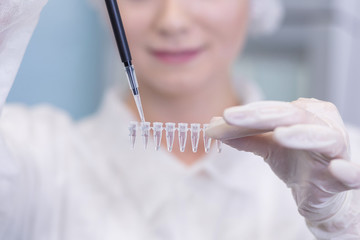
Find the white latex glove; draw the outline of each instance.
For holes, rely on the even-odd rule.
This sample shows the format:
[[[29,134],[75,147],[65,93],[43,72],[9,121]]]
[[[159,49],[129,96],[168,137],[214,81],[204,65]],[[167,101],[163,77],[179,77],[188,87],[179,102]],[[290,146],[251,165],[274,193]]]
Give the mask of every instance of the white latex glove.
[[[210,137],[221,140],[225,143],[237,149],[254,153],[264,158],[276,175],[286,183],[291,189],[299,210],[300,214],[304,216],[310,229],[318,239],[360,239],[360,196],[359,191],[347,191],[360,188],[360,166],[354,163],[349,162],[349,146],[348,137],[343,122],[334,104],[313,99],[300,99],[291,103],[263,101],[226,109],[223,117],[212,122],[207,132]]]
[[[39,15],[44,5],[46,4],[47,0],[0,0],[0,109],[2,108],[15,78],[29,40],[38,21]]]

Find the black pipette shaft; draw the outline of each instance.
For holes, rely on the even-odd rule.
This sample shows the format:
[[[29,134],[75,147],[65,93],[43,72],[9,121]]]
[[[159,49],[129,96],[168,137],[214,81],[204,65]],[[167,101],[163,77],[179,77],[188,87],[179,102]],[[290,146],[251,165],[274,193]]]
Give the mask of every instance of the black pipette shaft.
[[[118,48],[120,54],[121,60],[124,64],[128,80],[140,117],[141,121],[145,121],[139,92],[138,85],[134,68],[132,64],[132,59],[124,28],[120,14],[119,8],[118,7],[117,0],[105,0],[108,12],[116,41]]]
[[[131,65],[132,58],[130,52],[125,32],[119,10],[118,5],[116,0],[105,0],[110,19],[117,44],[121,59],[125,66]]]

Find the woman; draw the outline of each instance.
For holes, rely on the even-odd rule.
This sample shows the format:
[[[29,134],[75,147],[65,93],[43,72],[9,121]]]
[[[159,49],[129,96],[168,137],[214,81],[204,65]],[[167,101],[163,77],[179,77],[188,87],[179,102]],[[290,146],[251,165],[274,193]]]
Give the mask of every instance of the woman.
[[[222,118],[214,120],[207,134],[223,140],[232,147],[254,153],[260,156],[225,147],[222,154],[211,153],[205,156],[203,148],[193,155],[188,144],[186,153],[178,152],[129,150],[126,125],[136,116],[136,110],[130,95],[121,101],[117,89],[110,89],[98,114],[76,124],[59,110],[42,106],[32,109],[16,106],[5,106],[0,126],[3,139],[1,146],[1,224],[0,233],[7,239],[312,239],[314,234],[318,239],[355,239],[360,237],[359,220],[359,191],[353,190],[359,187],[359,166],[349,162],[347,134],[334,105],[311,99],[301,99],[292,103],[272,102],[248,103],[247,95],[235,93],[231,85],[230,67],[243,45],[247,30],[250,0],[185,1],[175,0],[119,0],[138,76],[146,121],[206,123],[214,116],[222,116],[224,109],[228,108]],[[35,0],[22,3],[6,0],[2,7],[0,36],[2,47],[0,67],[1,85],[1,100],[3,104],[32,31],[36,25],[38,14],[45,1]],[[289,191],[275,174],[291,188],[296,206]],[[268,164],[261,162],[261,156]]]

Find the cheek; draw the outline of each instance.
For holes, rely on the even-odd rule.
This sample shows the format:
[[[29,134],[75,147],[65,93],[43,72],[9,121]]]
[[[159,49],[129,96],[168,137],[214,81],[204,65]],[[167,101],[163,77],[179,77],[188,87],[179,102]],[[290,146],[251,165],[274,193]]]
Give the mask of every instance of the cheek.
[[[203,11],[201,17],[198,21],[202,23],[202,26],[214,46],[217,53],[223,59],[233,60],[238,54],[242,46],[246,36],[248,19],[248,13],[249,9],[248,2],[244,0],[228,0],[226,4],[219,2],[219,5],[212,5],[212,7],[207,8],[207,11]]]
[[[144,40],[145,40],[150,28],[150,24],[153,17],[151,13],[155,12],[151,10],[151,6],[145,7],[147,6],[134,6],[124,1],[120,9],[128,43],[131,51],[132,55],[136,55],[136,53]]]

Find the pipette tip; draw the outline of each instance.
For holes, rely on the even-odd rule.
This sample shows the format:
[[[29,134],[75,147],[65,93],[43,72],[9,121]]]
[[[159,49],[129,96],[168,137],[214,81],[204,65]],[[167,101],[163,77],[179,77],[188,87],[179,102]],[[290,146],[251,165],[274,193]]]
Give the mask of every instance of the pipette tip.
[[[140,95],[138,94],[136,95],[134,95],[134,99],[137,107],[137,111],[138,110],[141,122],[145,122],[145,120],[142,106],[141,101]]]

